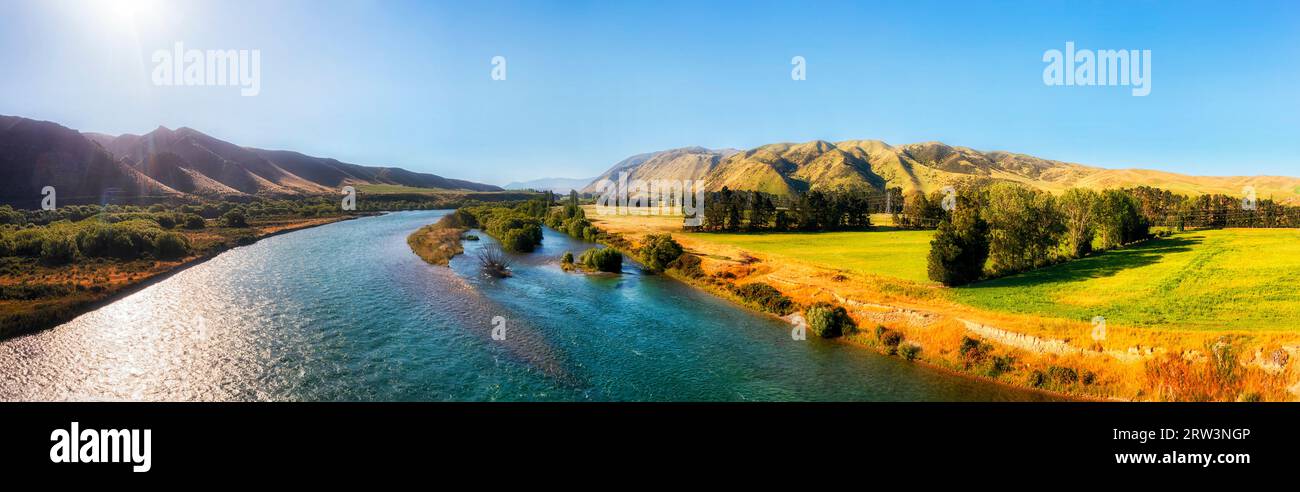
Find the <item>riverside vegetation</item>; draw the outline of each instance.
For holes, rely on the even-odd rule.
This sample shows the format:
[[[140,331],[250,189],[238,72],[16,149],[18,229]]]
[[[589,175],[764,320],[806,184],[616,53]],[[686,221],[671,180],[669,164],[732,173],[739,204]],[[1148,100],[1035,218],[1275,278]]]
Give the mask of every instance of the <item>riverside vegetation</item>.
[[[1297,208],[1260,200],[1254,210],[1245,209],[1241,200],[1212,195],[1186,197],[1148,188],[1102,191],[1064,190],[1058,196],[1004,183],[972,182],[957,185],[951,214],[938,206],[945,197],[910,194],[896,213],[874,213],[871,228],[858,232],[775,232],[775,217],[751,226],[752,213],[740,206],[739,220],[724,219],[678,235],[690,265],[681,276],[724,296],[779,314],[802,305],[805,319],[822,318],[839,306],[861,329],[842,330],[841,338],[885,352],[1006,383],[1089,397],[1151,400],[1289,400],[1298,397],[1300,373],[1292,362],[1300,349],[1294,321],[1300,298],[1292,287],[1300,268],[1293,245],[1300,244],[1300,231],[1278,227],[1299,225]],[[602,215],[593,220],[610,243],[645,243],[649,237],[682,230],[681,218]],[[796,221],[791,230],[836,230],[832,227],[800,227]],[[792,303],[773,302],[782,295]]]
[[[71,318],[99,302],[138,283],[191,262],[235,246],[249,244],[266,235],[338,220],[347,217],[332,200],[322,198],[297,200],[259,200],[251,202],[215,202],[175,205],[70,205],[51,210],[22,210],[0,205],[0,337],[8,337],[53,326]]]

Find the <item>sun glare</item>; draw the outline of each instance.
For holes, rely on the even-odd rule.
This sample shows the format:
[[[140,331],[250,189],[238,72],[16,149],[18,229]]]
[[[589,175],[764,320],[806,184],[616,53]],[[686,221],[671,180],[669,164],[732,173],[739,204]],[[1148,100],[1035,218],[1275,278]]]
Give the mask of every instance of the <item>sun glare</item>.
[[[141,17],[149,13],[154,5],[153,0],[95,0],[94,3],[99,13],[103,15],[106,21],[119,25],[135,25]]]

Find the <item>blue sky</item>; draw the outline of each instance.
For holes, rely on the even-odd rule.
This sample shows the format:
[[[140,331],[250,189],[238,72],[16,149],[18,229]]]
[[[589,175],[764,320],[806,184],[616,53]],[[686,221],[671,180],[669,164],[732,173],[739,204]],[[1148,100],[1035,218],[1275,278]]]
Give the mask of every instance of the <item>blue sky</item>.
[[[1300,2],[806,2],[550,2],[212,1],[98,0],[64,1],[6,0],[0,23],[0,113],[50,120],[85,131],[140,134],[159,126],[187,126],[244,145],[295,150],[361,164],[393,166],[498,184],[548,176],[590,177],[630,154],[693,145],[746,148],[773,142],[873,138],[897,144],[934,140],[986,150],[1009,150],[1104,167],[1137,167],[1207,175],[1300,175],[1295,145],[1300,131]],[[151,82],[151,54],[178,41],[197,49],[260,49],[261,95],[244,98],[232,87],[157,87]],[[1134,98],[1127,87],[1048,87],[1042,81],[1044,50],[1063,49],[1067,40],[1085,48],[1152,50],[1152,94]],[[790,59],[796,55],[807,59],[807,80],[792,81]],[[500,55],[507,59],[507,80],[491,80],[491,58]]]

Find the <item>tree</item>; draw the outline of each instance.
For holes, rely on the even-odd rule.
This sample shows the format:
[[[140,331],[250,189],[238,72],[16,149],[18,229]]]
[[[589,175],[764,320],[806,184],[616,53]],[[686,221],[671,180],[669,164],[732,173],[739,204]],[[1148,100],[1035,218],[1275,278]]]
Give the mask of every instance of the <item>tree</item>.
[[[1097,216],[1097,229],[1098,241],[1102,249],[1110,249],[1149,237],[1149,225],[1141,214],[1139,202],[1133,196],[1122,190],[1112,190],[1103,191],[1099,200]],[[1212,200],[1205,200],[1204,204],[1213,204]],[[1211,218],[1212,222],[1218,219]]]
[[[683,247],[668,234],[660,235],[648,235],[645,239],[645,244],[642,249],[642,254],[646,261],[646,265],[651,269],[657,271],[662,271],[668,268],[670,264],[684,253]]]
[[[1095,191],[1081,188],[1071,188],[1064,193],[1058,201],[1058,205],[1063,220],[1065,231],[1063,239],[1063,247],[1067,256],[1078,259],[1091,253],[1093,239],[1095,234],[1094,223],[1097,213],[1099,196]]]
[[[943,211],[939,203],[930,201],[924,193],[919,190],[913,190],[903,200],[901,214],[895,214],[895,222],[898,226],[911,229],[924,229],[932,227],[943,217]]]
[[[1063,230],[1060,216],[1050,194],[1013,183],[998,183],[989,188],[989,204],[980,211],[989,228],[989,262],[988,269],[993,276],[1031,270],[1051,262],[1052,253]]]
[[[771,199],[762,193],[758,192],[753,192],[750,196],[750,217],[748,226],[750,230],[757,230],[766,228],[771,220],[775,211],[775,207]]]
[[[928,258],[928,274],[930,279],[948,286],[964,285],[976,281],[982,276],[985,263],[989,255],[988,232],[987,223],[982,219],[973,199],[959,195],[956,208],[942,219],[931,243],[931,248]]]

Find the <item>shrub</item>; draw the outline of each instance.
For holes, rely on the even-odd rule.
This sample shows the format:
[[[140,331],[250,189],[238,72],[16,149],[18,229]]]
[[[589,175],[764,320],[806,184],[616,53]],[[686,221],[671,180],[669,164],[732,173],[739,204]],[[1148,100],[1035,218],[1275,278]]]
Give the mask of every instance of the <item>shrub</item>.
[[[898,348],[898,354],[908,361],[914,360],[918,357],[921,351],[921,347],[914,343],[909,342],[901,344]]]
[[[667,268],[670,264],[684,253],[682,246],[678,243],[668,234],[650,235],[646,237],[645,244],[642,249],[642,256],[645,258],[646,264],[650,269],[657,271],[661,271]]]
[[[1096,374],[1091,371],[1085,370],[1081,376],[1080,381],[1085,385],[1093,385],[1096,381]]]
[[[228,227],[242,228],[248,226],[246,217],[244,213],[238,210],[230,210],[221,216],[222,223]]]
[[[968,337],[963,337],[960,347],[959,353],[965,366],[969,368],[980,364],[985,361],[992,349],[990,345],[974,338]]]
[[[184,235],[173,232],[168,232],[159,236],[157,245],[158,257],[165,259],[173,259],[182,258],[188,255],[191,249],[189,241]]]
[[[43,241],[40,255],[40,259],[44,262],[51,265],[60,265],[70,263],[76,260],[79,254],[78,246],[74,237],[66,234],[52,233]]]
[[[1051,366],[1046,373],[1047,377],[1054,382],[1061,385],[1067,385],[1076,383],[1078,381],[1079,377],[1077,373],[1073,368],[1058,366]]]
[[[529,232],[521,228],[517,229],[508,229],[501,238],[501,247],[507,251],[524,253],[533,251],[536,243],[534,243],[533,238]]]
[[[784,316],[794,310],[794,302],[775,288],[767,284],[759,282],[753,282],[735,288],[734,293],[745,301],[753,303],[765,311]]]
[[[579,261],[585,266],[599,271],[615,273],[621,272],[622,262],[623,258],[621,253],[611,248],[606,248],[598,249],[594,248],[586,251],[581,255]]]
[[[572,237],[578,238],[582,238],[585,229],[591,226],[590,222],[584,218],[576,217],[567,220],[563,225],[562,230]]]
[[[12,238],[0,231],[0,257],[13,256],[15,252],[14,244]]]
[[[854,322],[843,307],[823,302],[809,307],[805,312],[805,317],[811,330],[816,334],[824,338],[832,338],[851,333],[855,328]]]
[[[154,219],[162,228],[167,229],[171,229],[175,227],[176,223],[176,217],[172,214],[163,213],[161,214],[155,214]]]
[[[1005,373],[1010,372],[1014,369],[1014,357],[1010,355],[1006,355],[1002,356],[994,356],[989,359],[989,367],[984,371],[987,376],[995,378]]]
[[[574,262],[574,255],[570,252],[566,251],[563,255],[561,259],[561,264],[572,265]]]
[[[184,214],[184,227],[187,229],[202,229],[206,226],[206,222],[202,216],[195,214]]]
[[[1033,370],[1028,376],[1027,381],[1030,386],[1035,388],[1040,387],[1044,384],[1046,380],[1046,376],[1042,371],[1038,370]]]
[[[905,338],[901,332],[887,329],[883,327],[878,327],[877,334],[879,342],[886,348],[886,352],[890,355],[894,355],[897,351],[899,346]]]
[[[701,266],[701,261],[699,257],[692,254],[682,254],[668,267],[676,270],[683,275],[689,278],[697,278],[704,277],[705,273]]]

